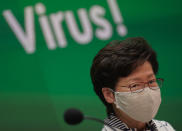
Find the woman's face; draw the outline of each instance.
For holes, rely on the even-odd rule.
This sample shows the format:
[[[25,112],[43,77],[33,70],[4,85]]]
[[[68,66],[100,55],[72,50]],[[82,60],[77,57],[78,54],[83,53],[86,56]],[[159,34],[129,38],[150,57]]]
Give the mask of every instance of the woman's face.
[[[129,92],[131,91],[129,87],[129,85],[139,82],[145,82],[145,83],[156,78],[151,65],[147,60],[143,65],[137,67],[129,76],[122,78],[119,79],[115,87],[115,92]],[[115,98],[113,93],[110,89],[106,87],[107,88],[102,88],[102,92],[106,101],[111,104],[113,104],[115,102]],[[146,84],[145,86],[147,86]],[[124,86],[126,87],[123,87]]]

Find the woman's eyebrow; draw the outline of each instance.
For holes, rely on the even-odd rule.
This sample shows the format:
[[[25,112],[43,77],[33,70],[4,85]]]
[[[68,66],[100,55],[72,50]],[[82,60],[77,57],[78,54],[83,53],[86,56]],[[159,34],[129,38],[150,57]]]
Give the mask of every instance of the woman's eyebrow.
[[[147,78],[151,78],[151,77],[155,76],[153,73],[149,75],[148,74]]]
[[[142,79],[138,77],[134,77],[136,78],[129,79],[128,82],[139,81],[143,80]]]
[[[137,77],[129,79],[127,83],[134,81],[141,81],[143,80],[139,77]],[[154,73],[150,73],[151,74],[147,75],[147,78],[151,78],[151,77],[155,76]]]

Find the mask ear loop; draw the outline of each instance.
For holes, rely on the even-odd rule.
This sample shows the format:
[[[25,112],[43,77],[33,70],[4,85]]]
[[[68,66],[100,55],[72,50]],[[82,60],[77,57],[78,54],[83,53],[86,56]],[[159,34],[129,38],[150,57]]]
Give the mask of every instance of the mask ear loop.
[[[109,88],[109,89],[114,95],[115,97],[115,91],[113,89]]]

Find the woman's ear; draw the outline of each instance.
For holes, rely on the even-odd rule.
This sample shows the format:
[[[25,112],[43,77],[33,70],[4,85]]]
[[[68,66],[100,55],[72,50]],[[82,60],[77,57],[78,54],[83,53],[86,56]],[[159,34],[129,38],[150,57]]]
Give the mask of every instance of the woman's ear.
[[[115,99],[114,95],[110,88],[102,88],[102,92],[104,97],[106,101],[106,102],[111,104],[114,103]]]

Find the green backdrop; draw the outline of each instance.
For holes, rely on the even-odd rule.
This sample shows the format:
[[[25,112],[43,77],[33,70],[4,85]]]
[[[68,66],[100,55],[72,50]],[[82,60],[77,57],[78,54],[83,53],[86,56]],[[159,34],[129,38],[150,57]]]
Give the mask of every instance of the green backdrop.
[[[130,1],[122,0],[86,0],[68,0],[64,1],[58,0],[48,0],[44,1],[33,0],[29,1],[23,0],[8,0],[1,1],[0,8],[0,103],[0,131],[64,131],[81,130],[86,131],[100,130],[103,126],[98,123],[90,121],[85,121],[79,125],[75,126],[69,126],[63,120],[63,116],[64,110],[71,107],[75,107],[81,110],[86,114],[102,119],[106,118],[105,108],[94,93],[89,74],[92,60],[100,48],[112,40],[118,39],[122,40],[128,37],[141,36],[145,37],[157,52],[160,67],[158,76],[164,78],[165,82],[162,91],[162,103],[156,119],[167,121],[172,124],[175,129],[182,130],[181,121],[182,123],[182,88],[181,84],[182,64],[182,42],[181,38],[182,34],[182,11],[181,7],[182,3],[180,0],[134,0]]]

